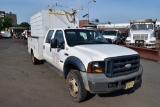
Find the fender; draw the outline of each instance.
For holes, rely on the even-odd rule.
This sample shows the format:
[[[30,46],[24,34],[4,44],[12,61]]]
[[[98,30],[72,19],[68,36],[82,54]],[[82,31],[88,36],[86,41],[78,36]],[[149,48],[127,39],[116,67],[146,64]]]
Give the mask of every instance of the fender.
[[[82,72],[86,72],[85,66],[84,65],[80,59],[76,57],[72,56],[71,56],[69,57],[65,60],[65,61],[63,69],[64,69],[64,74],[65,78],[68,72],[68,68],[69,70],[68,65],[70,64],[74,65],[76,68],[78,70]]]

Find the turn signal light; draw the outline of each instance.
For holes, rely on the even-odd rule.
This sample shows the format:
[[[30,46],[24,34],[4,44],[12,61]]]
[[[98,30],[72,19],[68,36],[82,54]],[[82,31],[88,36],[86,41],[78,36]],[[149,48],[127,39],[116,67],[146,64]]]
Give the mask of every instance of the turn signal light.
[[[92,72],[95,73],[102,73],[103,72],[102,69],[93,69]]]

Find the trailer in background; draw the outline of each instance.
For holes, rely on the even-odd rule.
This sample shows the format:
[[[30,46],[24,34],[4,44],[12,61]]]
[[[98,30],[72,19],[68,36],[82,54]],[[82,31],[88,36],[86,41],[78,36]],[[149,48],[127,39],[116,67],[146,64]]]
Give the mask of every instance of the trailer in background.
[[[10,30],[11,37],[19,39],[21,38],[22,40],[22,35],[21,35],[24,30],[27,30],[27,27],[11,27],[9,28]]]
[[[119,24],[98,24],[97,26],[97,30],[101,31],[108,30],[118,30],[122,33],[126,33],[127,28],[129,27],[129,23],[123,23]]]

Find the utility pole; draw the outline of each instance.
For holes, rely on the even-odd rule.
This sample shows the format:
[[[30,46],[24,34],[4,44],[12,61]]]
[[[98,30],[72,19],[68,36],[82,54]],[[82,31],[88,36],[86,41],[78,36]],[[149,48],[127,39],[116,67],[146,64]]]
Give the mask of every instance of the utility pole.
[[[88,25],[89,23],[89,5],[92,1],[95,2],[96,2],[96,0],[92,0],[88,2]]]

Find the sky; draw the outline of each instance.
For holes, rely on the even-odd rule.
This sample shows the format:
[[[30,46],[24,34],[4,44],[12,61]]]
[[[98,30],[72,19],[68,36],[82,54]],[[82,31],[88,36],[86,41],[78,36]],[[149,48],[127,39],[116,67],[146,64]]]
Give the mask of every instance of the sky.
[[[6,13],[11,12],[17,15],[17,20],[19,25],[22,22],[26,22],[30,23],[30,17],[40,11],[44,9],[48,9],[48,4],[49,5],[51,5],[49,7],[58,10],[66,10],[71,11],[71,9],[52,6],[53,5],[56,3],[60,4],[61,5],[70,7],[74,9],[79,9],[83,7],[83,10],[78,12],[78,17],[79,15],[80,20],[84,20],[88,18],[83,18],[83,15],[87,14],[89,9],[89,19],[92,20],[99,19],[99,21],[103,23],[110,22],[115,24],[118,23],[127,23],[130,21],[128,20],[141,19],[148,19],[152,18],[153,19],[158,19],[156,20],[160,21],[160,0],[96,0],[96,2],[93,2],[93,0],[0,0],[0,11],[5,11]]]

